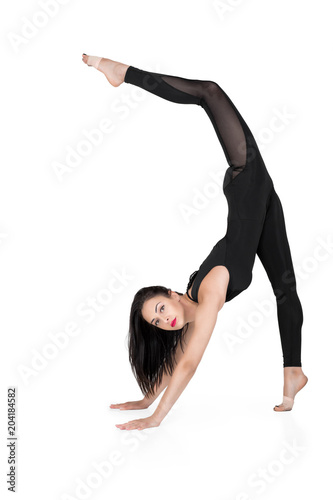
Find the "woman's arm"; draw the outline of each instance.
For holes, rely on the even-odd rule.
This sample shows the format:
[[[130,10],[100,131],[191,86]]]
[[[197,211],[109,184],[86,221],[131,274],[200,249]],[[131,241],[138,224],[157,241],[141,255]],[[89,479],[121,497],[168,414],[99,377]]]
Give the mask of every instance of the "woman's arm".
[[[116,404],[111,404],[110,407],[111,409],[128,410],[133,410],[146,409],[156,400],[159,395],[165,388],[168,384],[171,378],[171,375],[163,373],[162,380],[160,385],[155,384],[154,391],[154,395],[150,396],[145,396],[143,399],[135,401],[129,401],[124,403]]]
[[[172,375],[165,373],[163,373],[162,379],[159,385],[156,382],[154,389],[154,394],[150,396],[145,396],[142,400],[136,401],[130,401],[125,403],[117,404],[111,404],[109,408],[122,410],[141,409],[145,409],[149,407],[158,397],[161,393],[167,386],[171,379]],[[193,325],[194,324],[190,323],[183,337],[183,350],[181,347],[180,342],[179,342],[175,352],[175,365],[177,366],[183,357],[186,351],[187,345],[193,333]]]
[[[193,333],[193,325],[189,323],[187,331],[184,333],[183,350],[181,347],[180,342],[179,342],[175,352],[175,363],[176,367],[177,367],[181,360],[182,360],[187,349],[187,344],[188,344]],[[164,373],[160,385],[155,384],[154,391],[154,396],[146,396],[143,400],[147,401],[148,405],[151,405],[169,384],[174,372],[173,371],[172,375]]]
[[[199,303],[195,313],[194,328],[184,354],[175,369],[171,377],[167,388],[158,406],[152,416],[147,418],[134,420],[123,424],[115,425],[122,430],[130,430],[137,429],[141,430],[146,428],[159,426],[162,421],[179,397],[193,376],[201,360],[210,339],[216,323],[218,313],[222,308],[225,302],[227,289],[229,280],[229,271],[223,266],[217,266],[209,272],[202,282],[199,290],[198,297]]]
[[[216,323],[219,310],[218,302],[210,294],[209,298],[206,296],[204,301],[197,307],[195,318],[195,324],[193,334],[182,359],[175,369],[167,388],[158,406],[152,416],[157,421],[159,425],[170,410],[181,394],[193,376],[201,360],[210,339]]]
[[[207,346],[215,326],[217,319],[218,312],[220,308],[217,296],[209,294],[203,302],[199,304],[196,310],[193,333],[183,356],[181,360],[176,367],[172,375],[167,388],[159,404],[154,413],[150,417],[131,421],[123,424],[116,425],[119,429],[124,430],[142,429],[159,426],[162,421],[179,397],[193,376]]]

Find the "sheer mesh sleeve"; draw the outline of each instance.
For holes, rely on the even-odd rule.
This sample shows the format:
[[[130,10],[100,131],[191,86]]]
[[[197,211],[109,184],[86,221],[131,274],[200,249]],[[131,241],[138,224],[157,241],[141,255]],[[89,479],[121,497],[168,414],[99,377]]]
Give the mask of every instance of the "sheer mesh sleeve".
[[[125,77],[125,82],[133,84],[142,88],[162,98],[176,103],[200,105],[205,110],[211,121],[224,152],[228,164],[233,167],[232,178],[242,171],[246,164],[247,156],[247,145],[246,136],[250,132],[244,120],[228,96],[221,88],[218,84],[212,81],[196,80],[145,71],[129,65]]]

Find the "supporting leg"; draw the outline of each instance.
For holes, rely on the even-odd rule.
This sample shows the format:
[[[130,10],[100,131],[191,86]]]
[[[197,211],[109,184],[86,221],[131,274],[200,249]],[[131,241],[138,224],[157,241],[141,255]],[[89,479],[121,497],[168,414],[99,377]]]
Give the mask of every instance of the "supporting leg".
[[[276,297],[278,321],[282,346],[284,365],[284,386],[283,395],[294,400],[295,394],[304,387],[308,380],[301,369],[301,330],[303,322],[303,312],[296,288],[296,281],[289,244],[286,231],[283,209],[279,198],[273,188],[257,252],[259,257],[266,271]],[[285,398],[285,404],[274,407],[276,411],[284,411],[288,408],[286,403],[291,401]]]
[[[301,329],[303,322],[303,313],[301,304],[296,289],[296,281],[289,244],[287,236],[283,211],[280,199],[273,189],[263,228],[259,242],[257,253],[266,271],[276,297],[278,318],[284,361],[284,367],[293,366],[301,366]]]

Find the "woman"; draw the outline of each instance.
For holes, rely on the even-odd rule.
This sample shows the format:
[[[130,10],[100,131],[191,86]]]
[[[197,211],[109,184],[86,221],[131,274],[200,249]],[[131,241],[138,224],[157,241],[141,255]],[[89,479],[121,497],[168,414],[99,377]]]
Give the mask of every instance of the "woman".
[[[223,181],[223,190],[228,202],[227,234],[217,243],[197,271],[191,275],[185,295],[163,287],[146,287],[138,291],[133,300],[130,316],[129,341],[129,356],[133,372],[145,397],[141,401],[109,405],[122,410],[147,408],[167,386],[166,390],[153,416],[117,425],[122,430],[142,429],[159,425],[192,378],[207,346],[217,320],[218,313],[226,303],[250,286],[255,256],[258,255],[266,271],[276,297],[279,328],[283,355],[284,376],[283,403],[274,407],[274,411],[288,411],[292,409],[295,396],[308,381],[301,368],[301,329],[303,321],[302,307],[296,291],[296,281],[286,231],[282,206],[251,131],[228,96],[217,83],[211,81],[195,80],[141,70],[109,59],[83,54],[83,62],[101,71],[115,88],[125,82],[139,87],[160,97],[175,103],[200,105],[206,112],[212,123],[229,165]]]

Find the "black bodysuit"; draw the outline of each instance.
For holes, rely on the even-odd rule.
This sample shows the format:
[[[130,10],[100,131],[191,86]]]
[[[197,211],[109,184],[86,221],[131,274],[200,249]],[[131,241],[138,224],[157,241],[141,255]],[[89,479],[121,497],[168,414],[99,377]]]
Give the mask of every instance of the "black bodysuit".
[[[255,140],[248,126],[228,96],[214,81],[196,80],[150,72],[130,66],[125,74],[125,82],[135,85],[158,96],[175,103],[199,105],[205,110],[212,123],[229,165],[226,171],[222,187],[228,203],[227,231],[224,237],[217,242],[210,253],[197,270],[191,275],[187,286],[187,295],[192,300],[198,303],[198,292],[201,282],[212,268],[221,265],[228,269],[230,277],[225,301],[230,301],[250,285],[255,257],[257,254],[266,271],[276,297],[278,318],[282,346],[284,366],[301,366],[301,329],[303,321],[303,312],[296,288],[296,282],[290,250],[287,237],[282,206]],[[191,297],[188,292],[192,285]]]

